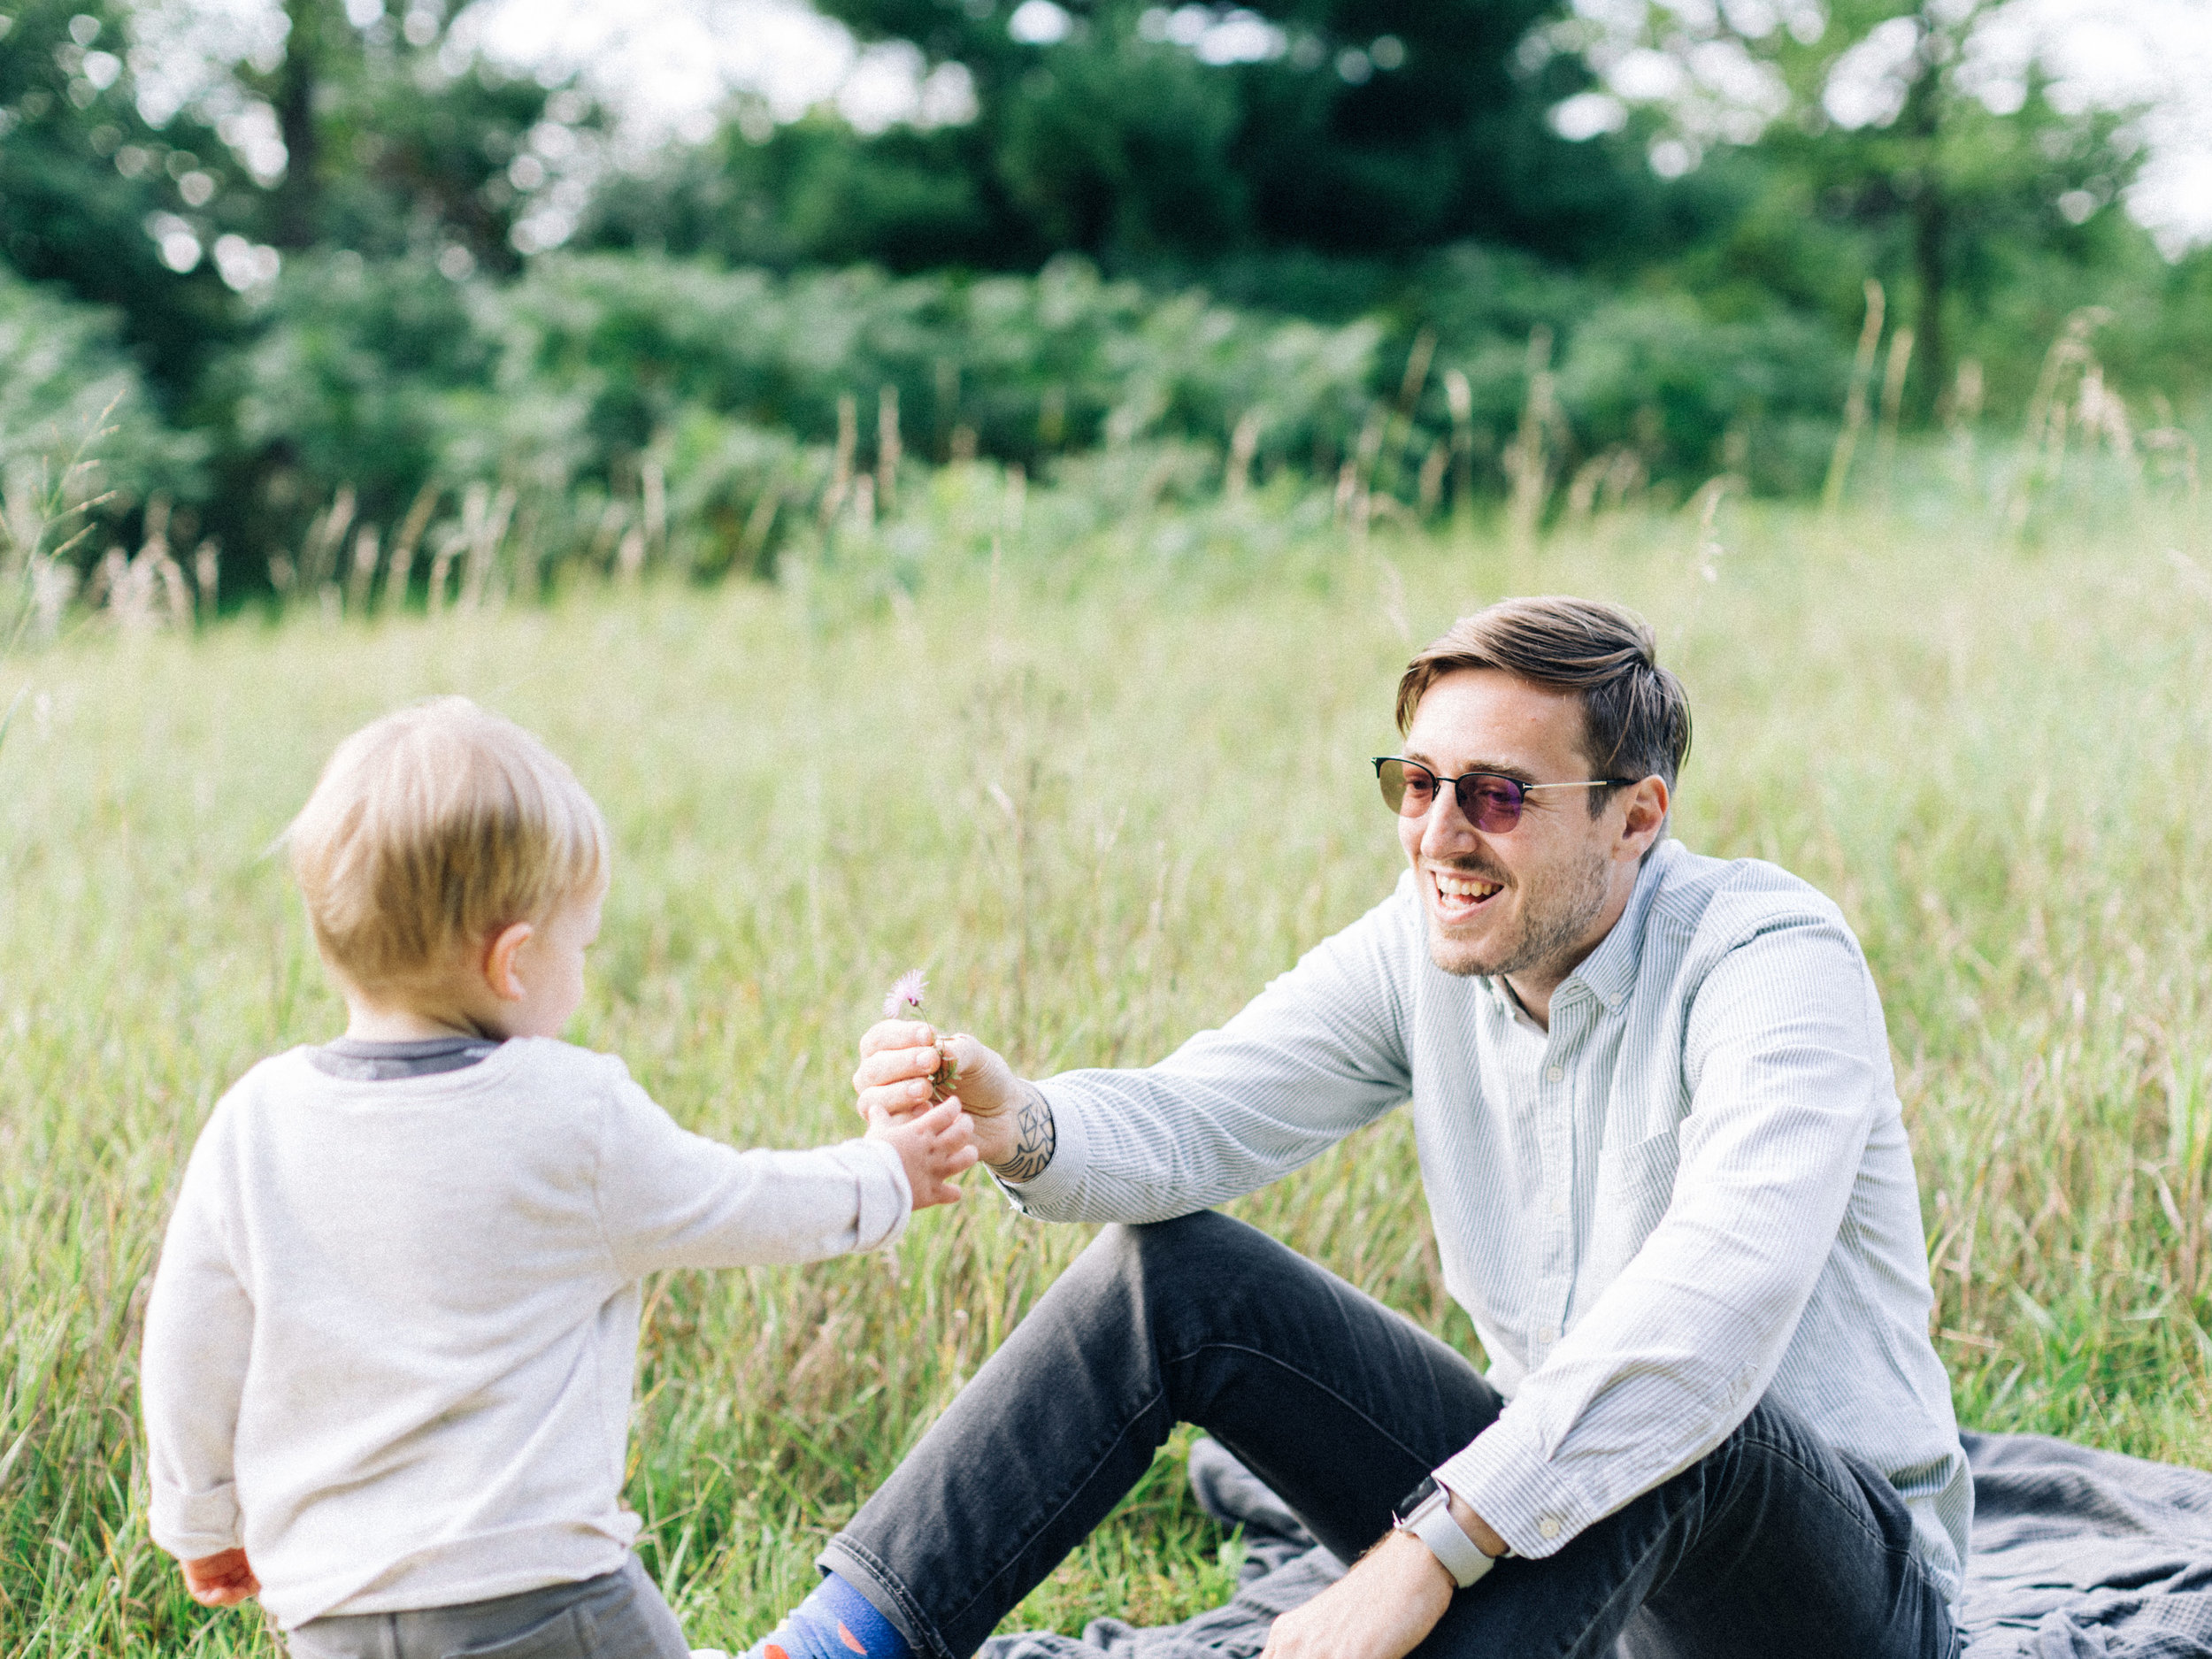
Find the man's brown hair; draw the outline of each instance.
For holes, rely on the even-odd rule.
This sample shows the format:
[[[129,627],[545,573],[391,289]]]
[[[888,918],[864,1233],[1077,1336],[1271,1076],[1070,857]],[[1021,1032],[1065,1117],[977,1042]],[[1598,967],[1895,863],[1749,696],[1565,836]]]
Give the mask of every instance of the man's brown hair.
[[[1506,599],[1460,619],[1410,661],[1400,682],[1395,711],[1401,733],[1409,729],[1422,697],[1440,678],[1464,670],[1494,668],[1547,687],[1579,693],[1584,709],[1584,748],[1596,775],[1613,780],[1661,776],[1671,792],[1691,747],[1692,722],[1686,693],[1675,675],[1658,664],[1655,632],[1641,617],[1620,606],[1564,595]],[[1610,791],[1593,790],[1590,805],[1594,816],[1601,810]]]

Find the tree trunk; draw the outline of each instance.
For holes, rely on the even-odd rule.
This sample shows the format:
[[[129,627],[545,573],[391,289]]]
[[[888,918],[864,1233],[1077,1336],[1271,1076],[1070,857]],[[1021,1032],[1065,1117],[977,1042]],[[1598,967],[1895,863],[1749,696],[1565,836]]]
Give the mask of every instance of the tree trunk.
[[[1924,176],[1922,190],[1914,202],[1914,259],[1917,289],[1915,326],[1921,372],[1908,404],[1920,419],[1932,419],[1947,384],[1948,359],[1942,315],[1947,283],[1947,250],[1948,217],[1946,192],[1932,166]]]
[[[1942,143],[1946,96],[1943,65],[1956,55],[1959,38],[1946,29],[1933,4],[1923,4],[1919,18],[1920,39],[1899,127],[1909,139],[1917,177],[1909,202],[1913,236],[1912,258],[1916,288],[1914,323],[1919,373],[1908,392],[1907,404],[1920,419],[1932,417],[1947,373],[1947,343],[1943,329],[1943,311],[1947,285],[1948,204]]]
[[[273,102],[288,157],[285,174],[275,191],[275,242],[282,250],[296,250],[314,247],[320,229],[321,210],[316,101],[325,0],[285,0],[289,28]]]

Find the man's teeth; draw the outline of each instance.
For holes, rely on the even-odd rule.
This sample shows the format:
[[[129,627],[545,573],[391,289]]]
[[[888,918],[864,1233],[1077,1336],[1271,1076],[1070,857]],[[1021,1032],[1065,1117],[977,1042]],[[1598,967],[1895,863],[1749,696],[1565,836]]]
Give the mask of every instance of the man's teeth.
[[[1452,876],[1440,872],[1435,876],[1439,890],[1443,896],[1480,902],[1501,890],[1501,884],[1473,878]]]

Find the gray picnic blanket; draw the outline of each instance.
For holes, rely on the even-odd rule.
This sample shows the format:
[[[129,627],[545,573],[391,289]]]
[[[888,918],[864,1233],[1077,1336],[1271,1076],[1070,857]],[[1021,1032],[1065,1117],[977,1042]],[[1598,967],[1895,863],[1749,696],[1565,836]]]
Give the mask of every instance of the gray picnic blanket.
[[[1962,1436],[1975,1479],[1976,1513],[1962,1615],[1966,1659],[2212,1659],[2212,1474],[2091,1449],[2052,1438],[1970,1433]],[[1092,1621],[1079,1640],[1043,1632],[992,1638],[981,1650],[984,1659],[1247,1659],[1261,1651],[1273,1617],[1309,1599],[1343,1573],[1343,1564],[1314,1541],[1283,1502],[1215,1441],[1199,1440],[1191,1453],[1189,1476],[1197,1502],[1221,1523],[1242,1527],[1247,1550],[1240,1587],[1228,1604],[1179,1624],[1141,1629],[1111,1618]]]

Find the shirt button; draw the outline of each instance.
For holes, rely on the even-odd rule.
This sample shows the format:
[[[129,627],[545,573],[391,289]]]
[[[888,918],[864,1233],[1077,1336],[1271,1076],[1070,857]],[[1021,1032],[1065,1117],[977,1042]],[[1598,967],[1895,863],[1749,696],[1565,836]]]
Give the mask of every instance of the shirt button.
[[[1621,1007],[1625,998],[1620,994],[1616,994],[1609,999],[1609,1006],[1616,1010]]]
[[[1559,1333],[1556,1327],[1547,1325],[1539,1332],[1539,1340],[1540,1343],[1548,1345],[1558,1341]]]
[[[1555,1199],[1551,1205],[1551,1215],[1556,1218],[1563,1218],[1567,1212],[1567,1206],[1564,1199]]]
[[[1548,1069],[1546,1074],[1548,1080],[1555,1083],[1561,1081],[1563,1077],[1563,1069],[1556,1064]]]
[[[1540,1522],[1538,1530],[1542,1537],[1548,1540],[1557,1537],[1561,1530],[1560,1523],[1555,1517],[1545,1517]]]

